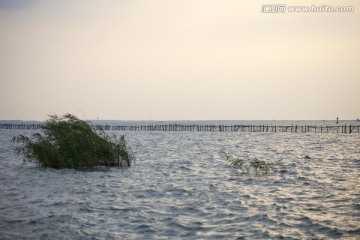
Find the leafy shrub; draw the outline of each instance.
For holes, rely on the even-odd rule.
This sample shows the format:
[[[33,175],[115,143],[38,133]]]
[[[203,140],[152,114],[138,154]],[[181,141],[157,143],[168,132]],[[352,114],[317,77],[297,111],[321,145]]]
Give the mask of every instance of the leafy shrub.
[[[230,165],[235,168],[240,170],[243,173],[247,173],[254,172],[257,174],[265,174],[271,172],[275,172],[277,171],[277,167],[281,165],[281,161],[274,162],[270,162],[254,158],[246,160],[239,158],[230,158],[228,155],[227,159],[230,161]]]
[[[50,119],[42,126],[42,130],[43,134],[39,133],[34,133],[31,138],[21,135],[17,136],[12,139],[13,142],[21,144],[15,148],[18,154],[22,155],[29,161],[35,160],[37,164],[43,167],[58,168],[74,168],[91,167],[99,165],[108,166],[122,166],[120,167],[130,166],[135,159],[130,148],[126,143],[124,136],[116,139],[116,136],[112,139],[101,129],[96,132],[87,122],[78,119],[75,115],[67,114],[61,117],[54,115],[50,115]]]

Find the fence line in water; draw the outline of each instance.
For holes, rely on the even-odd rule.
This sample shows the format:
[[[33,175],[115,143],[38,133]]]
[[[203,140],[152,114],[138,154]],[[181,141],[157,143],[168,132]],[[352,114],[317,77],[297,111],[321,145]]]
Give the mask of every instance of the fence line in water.
[[[154,125],[93,125],[93,128],[98,130],[101,129],[108,131],[108,130],[119,131],[180,131],[203,132],[275,132],[295,132],[295,133],[299,132],[304,133],[310,132],[319,133],[342,133],[346,134],[355,133],[360,133],[360,125],[338,125],[334,126],[304,125],[213,125],[185,124],[156,124]],[[40,129],[43,124],[0,124],[0,129]]]

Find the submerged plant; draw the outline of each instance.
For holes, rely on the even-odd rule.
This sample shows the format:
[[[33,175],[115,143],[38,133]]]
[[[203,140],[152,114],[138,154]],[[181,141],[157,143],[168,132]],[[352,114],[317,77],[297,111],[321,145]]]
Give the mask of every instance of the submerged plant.
[[[271,162],[262,160],[257,159],[259,158],[254,158],[245,160],[240,158],[230,158],[228,155],[227,160],[230,161],[231,166],[239,170],[243,173],[249,173],[253,171],[257,174],[265,174],[271,172],[275,172],[277,171],[277,167],[281,165],[280,161],[275,162]]]
[[[43,134],[37,132],[30,137],[22,135],[14,137],[12,141],[21,145],[14,148],[18,154],[22,155],[29,161],[35,160],[37,164],[43,167],[58,168],[74,168],[91,167],[99,165],[108,166],[130,166],[135,159],[123,136],[117,139],[115,135],[112,140],[102,129],[96,131],[86,122],[77,118],[75,115],[67,114],[61,117],[54,115],[50,115],[50,119],[42,126]]]

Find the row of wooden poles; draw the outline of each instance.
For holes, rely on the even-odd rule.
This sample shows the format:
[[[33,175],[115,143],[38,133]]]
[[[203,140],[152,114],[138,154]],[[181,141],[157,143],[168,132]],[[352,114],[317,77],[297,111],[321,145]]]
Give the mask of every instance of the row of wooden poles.
[[[304,133],[308,132],[321,133],[360,133],[360,125],[342,125],[328,126],[306,125],[206,125],[190,124],[186,125],[182,124],[162,124],[157,125],[93,125],[94,129],[98,130],[102,129],[108,131],[108,130],[119,131],[180,131],[203,132],[296,132],[300,132]],[[43,124],[0,124],[0,129],[40,129]]]

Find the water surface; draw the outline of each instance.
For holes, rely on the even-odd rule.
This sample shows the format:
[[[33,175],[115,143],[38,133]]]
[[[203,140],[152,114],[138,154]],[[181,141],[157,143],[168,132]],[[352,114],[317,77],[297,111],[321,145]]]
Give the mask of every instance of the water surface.
[[[135,165],[130,168],[98,168],[94,171],[56,170],[39,168],[32,163],[25,163],[14,154],[10,139],[20,133],[31,134],[26,130],[0,130],[0,239],[7,239],[142,239],[242,239],[277,239],[360,238],[360,134],[278,133],[248,133],[174,132],[112,132],[125,135],[137,158]],[[241,157],[245,159],[255,157],[265,160],[282,161],[283,165],[278,172],[265,175],[242,174],[229,166],[226,155]]]

